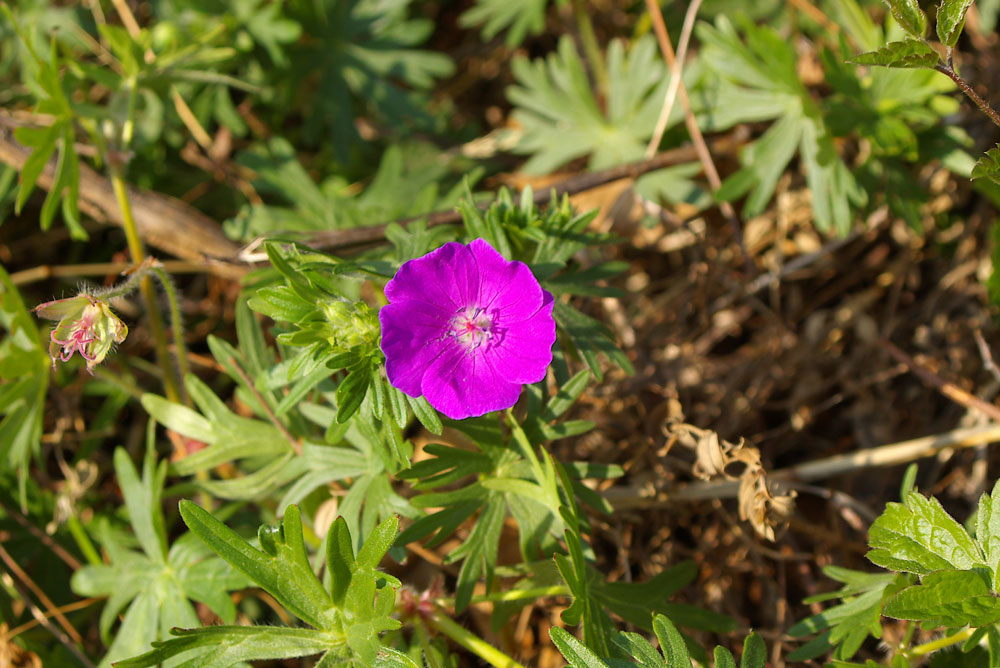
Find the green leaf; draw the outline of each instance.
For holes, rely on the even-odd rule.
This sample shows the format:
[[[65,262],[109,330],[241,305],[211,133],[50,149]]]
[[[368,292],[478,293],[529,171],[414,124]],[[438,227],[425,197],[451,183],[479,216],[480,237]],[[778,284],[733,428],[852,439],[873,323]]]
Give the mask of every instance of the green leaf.
[[[625,632],[620,632],[613,639],[614,644],[621,648],[634,658],[642,668],[665,668],[665,664],[663,658],[651,643],[637,633]]]
[[[736,664],[732,653],[727,649],[721,646],[715,646],[713,654],[715,668],[736,668]]]
[[[212,423],[196,412],[178,403],[172,402],[162,397],[147,393],[142,396],[141,401],[143,407],[152,417],[165,426],[187,437],[207,443],[213,442],[215,438],[215,433]]]
[[[335,605],[341,605],[346,594],[352,575],[356,568],[350,532],[346,522],[343,517],[338,517],[330,528],[327,537],[327,564],[331,578],[331,596]]]
[[[986,151],[976,162],[972,170],[971,177],[973,180],[983,178],[987,178],[996,183],[1000,184],[1000,143],[997,146]]]
[[[918,0],[883,0],[888,5],[893,16],[903,29],[913,37],[921,39],[925,36],[927,27],[927,18],[919,5]]]
[[[993,591],[1000,591],[1000,480],[993,487],[992,495],[983,494],[980,500],[976,517],[976,540],[985,556],[986,564],[993,572],[992,587]]]
[[[936,499],[924,497],[918,493],[912,492],[905,498],[905,504],[889,503],[882,515],[877,518],[870,529],[868,558],[875,564],[894,570],[922,574],[937,570],[948,569],[968,570],[986,562],[980,548],[959,523],[946,513]]]
[[[443,431],[443,426],[437,413],[430,405],[423,396],[415,398],[403,394],[420,423],[432,433],[439,435]],[[405,416],[396,416],[401,420]]]
[[[541,33],[545,25],[545,11],[551,0],[477,0],[473,6],[460,16],[459,24],[464,27],[482,25],[482,36],[484,40],[490,40],[504,30],[508,29],[505,41],[508,46],[516,46],[522,43],[527,34],[536,35]]]
[[[752,633],[744,640],[743,653],[741,657],[740,668],[766,668],[767,662],[767,651],[763,640],[756,633]]]
[[[652,630],[651,621],[655,614],[668,614],[672,621],[680,625],[723,633],[732,631],[735,627],[733,619],[693,607],[670,603],[670,598],[679,590],[694,580],[697,574],[697,567],[694,562],[686,561],[662,571],[651,579],[643,582],[605,582],[598,576],[591,586],[594,598],[610,611],[642,629]]]
[[[372,368],[366,359],[361,363],[350,368],[346,377],[339,385],[336,392],[336,398],[338,407],[337,422],[343,424],[358,410],[365,398],[372,379]]]
[[[15,138],[22,143],[33,148],[21,169],[19,177],[19,187],[15,205],[15,212],[19,214],[35,186],[38,178],[54,152],[61,128],[57,122],[47,128],[39,129],[22,128],[15,132]]]
[[[558,627],[552,627],[549,632],[550,637],[553,643],[567,661],[571,668],[608,668],[607,664],[596,654],[567,631]]]
[[[1000,601],[991,589],[988,576],[980,571],[958,570],[941,570],[923,576],[920,584],[905,588],[888,600],[882,611],[885,616],[925,622],[928,626],[944,627],[985,626],[1000,621]]]
[[[912,39],[908,39],[903,41],[891,42],[874,51],[860,54],[848,61],[857,65],[882,66],[893,68],[913,68],[932,69],[940,60],[938,53],[925,42]]]
[[[378,650],[377,658],[374,660],[373,668],[423,668],[412,659],[399,651],[389,647],[383,647]]]
[[[659,642],[660,650],[664,654],[665,664],[668,668],[691,668],[691,658],[684,639],[671,621],[665,615],[656,615],[653,619],[653,630]]]
[[[973,0],[941,0],[936,17],[936,29],[939,41],[949,47],[955,47],[964,25],[966,12],[972,4]]]
[[[45,413],[47,388],[49,384],[51,362],[43,344],[33,316],[27,310],[19,292],[4,269],[0,266],[0,327],[4,332],[0,345],[0,414],[3,418],[0,422],[0,471],[16,470],[21,507],[27,507],[27,484],[31,457],[40,453],[43,417]]]
[[[302,541],[302,530],[298,512],[295,506],[289,506],[280,529],[262,527],[261,535],[264,552],[254,547],[206,511],[190,501],[182,500],[180,504],[180,514],[190,530],[222,558],[274,596],[289,611],[318,629],[328,628],[331,623],[332,601],[311,569]],[[271,554],[265,550],[268,546],[274,550]]]
[[[512,62],[512,71],[517,84],[507,90],[508,99],[516,106],[513,117],[523,128],[523,135],[515,150],[532,156],[521,168],[528,173],[548,173],[572,159],[589,156],[589,168],[598,169],[640,159],[656,122],[670,79],[652,36],[647,33],[627,47],[619,40],[613,40],[607,48],[606,63],[608,90],[601,91],[604,103],[599,102],[573,40],[565,35],[560,40],[556,52],[544,60],[530,61],[520,56]],[[677,104],[669,120],[670,126],[683,120],[682,108]]]
[[[799,621],[788,630],[789,635],[796,637],[818,634],[813,640],[790,653],[789,661],[801,661],[823,655],[832,647],[836,647],[834,657],[839,660],[850,659],[869,635],[881,637],[880,623],[882,603],[885,598],[913,581],[912,576],[877,573],[867,573],[834,567],[825,567],[824,571],[828,576],[846,584],[840,590],[806,599],[809,603],[834,598],[842,598],[843,602],[820,613]]]
[[[185,652],[196,652],[184,665],[202,668],[224,668],[250,660],[277,660],[308,656],[326,651],[339,640],[336,636],[310,629],[264,626],[220,626],[192,629],[175,629],[171,631],[176,637],[160,643],[151,651],[136,657],[116,662],[114,668],[147,668],[160,665],[171,658]]]
[[[492,583],[505,511],[505,505],[500,494],[494,493],[489,496],[485,506],[467,539],[460,547],[449,554],[446,561],[451,562],[464,557],[456,585],[455,602],[456,614],[464,611],[471,601],[473,591],[481,576],[485,575],[488,589]]]
[[[164,564],[167,550],[159,496],[166,470],[166,462],[162,463],[159,471],[155,471],[155,464],[153,458],[147,458],[141,481],[126,450],[119,447],[114,452],[114,467],[130,519],[143,550],[155,563]],[[150,455],[154,452],[150,447]]]
[[[629,374],[634,373],[634,368],[628,358],[616,345],[612,334],[605,326],[571,306],[560,301],[555,301],[553,313],[558,325],[562,327],[581,354],[597,380],[604,378],[600,367],[599,354],[603,353]]]
[[[435,26],[429,19],[409,19],[408,2],[385,6],[363,2],[339,3],[308,3],[294,4],[290,17],[308,29],[310,39],[294,50],[290,70],[294,75],[289,83],[294,89],[312,81],[310,88],[314,96],[302,100],[307,112],[303,129],[307,142],[316,143],[322,138],[343,161],[350,155],[349,150],[358,140],[351,108],[365,108],[375,121],[394,128],[410,128],[416,123],[430,124],[422,99],[414,92],[431,88],[437,79],[451,75],[455,67],[445,53],[414,48],[428,39]]]

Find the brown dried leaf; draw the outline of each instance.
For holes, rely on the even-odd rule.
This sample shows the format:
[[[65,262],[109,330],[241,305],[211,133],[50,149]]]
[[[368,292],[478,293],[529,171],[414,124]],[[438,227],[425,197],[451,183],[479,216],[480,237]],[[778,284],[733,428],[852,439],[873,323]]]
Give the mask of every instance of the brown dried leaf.
[[[738,497],[739,518],[749,522],[758,535],[770,541],[774,541],[776,537],[776,530],[783,531],[794,511],[794,499],[796,495],[793,489],[786,494],[775,495],[767,482],[764,469],[759,466],[748,467],[741,476]]]

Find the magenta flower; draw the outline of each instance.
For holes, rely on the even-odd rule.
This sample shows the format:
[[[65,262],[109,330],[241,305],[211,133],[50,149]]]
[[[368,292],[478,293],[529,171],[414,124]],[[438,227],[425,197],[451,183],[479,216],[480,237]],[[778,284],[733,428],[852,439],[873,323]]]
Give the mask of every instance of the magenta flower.
[[[551,349],[555,339],[552,295],[542,288],[525,263],[508,261],[484,240],[478,239],[466,246],[453,241],[422,257],[404,263],[384,290],[389,303],[378,312],[382,330],[381,348],[386,358],[386,374],[391,385],[411,397],[423,395],[433,407],[453,420],[472,417],[514,406],[525,384],[542,380],[552,359]]]

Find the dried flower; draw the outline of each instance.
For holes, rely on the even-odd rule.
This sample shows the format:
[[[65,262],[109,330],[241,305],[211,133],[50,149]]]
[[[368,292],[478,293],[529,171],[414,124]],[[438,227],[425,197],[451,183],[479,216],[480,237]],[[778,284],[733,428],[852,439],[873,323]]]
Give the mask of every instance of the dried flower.
[[[386,358],[386,371],[390,384],[411,397],[423,395],[433,407],[454,420],[476,416],[514,406],[525,384],[542,380],[552,359],[551,349],[555,339],[555,323],[552,316],[553,296],[542,288],[525,263],[508,261],[482,239],[473,240],[468,246],[451,242],[422,257],[404,263],[384,290],[389,303],[378,312],[382,330],[381,348]]]
[[[82,292],[75,297],[47,302],[35,307],[34,311],[41,317],[59,321],[50,334],[49,352],[54,367],[58,359],[66,363],[76,351],[87,360],[88,372],[101,363],[114,344],[123,342],[128,332],[127,327],[111,310],[107,302],[100,298]]]

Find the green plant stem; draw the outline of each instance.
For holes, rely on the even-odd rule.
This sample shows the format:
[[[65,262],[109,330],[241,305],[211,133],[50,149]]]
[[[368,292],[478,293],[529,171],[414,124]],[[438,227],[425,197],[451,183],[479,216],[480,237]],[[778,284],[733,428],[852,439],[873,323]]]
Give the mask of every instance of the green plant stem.
[[[996,125],[1000,128],[1000,114],[985,100],[974,90],[970,83],[960,76],[949,63],[939,62],[934,69],[948,76],[990,119]]]
[[[922,656],[946,647],[954,645],[963,642],[972,636],[976,629],[970,627],[954,634],[940,639],[922,644],[905,651],[904,654],[910,657]]]
[[[506,602],[557,596],[569,596],[571,592],[568,587],[561,585],[552,586],[521,590],[514,590],[474,596],[470,600],[471,604],[487,602]],[[454,604],[454,598],[439,598],[434,601],[440,606],[449,606]]]
[[[607,91],[608,78],[602,53],[596,37],[586,0],[573,0],[573,10],[579,28],[582,45],[585,55],[591,67],[598,88],[603,91]]]
[[[523,454],[529,461],[536,475],[542,476],[543,471],[542,467],[527,436],[514,415],[512,408],[508,408],[506,412],[508,424],[517,443]]]
[[[429,626],[436,631],[444,635],[496,668],[525,668],[522,665],[506,654],[496,648],[450,619],[440,614],[426,620]]]
[[[171,365],[163,320],[158,308],[155,290],[151,280],[147,275],[140,279],[140,290],[146,304],[158,362],[163,371],[164,390],[167,398],[172,401],[179,402],[181,397],[174,371]],[[137,229],[120,167],[109,161],[111,167],[110,174],[112,185],[122,216],[127,243],[133,262],[140,264],[146,257]]]
[[[95,547],[84,529],[79,519],[75,515],[71,515],[67,521],[67,526],[77,545],[83,555],[90,564],[95,565],[102,565],[103,561]]]
[[[158,278],[168,299],[172,333],[174,341],[176,359],[181,378],[185,378],[190,372],[186,346],[183,334],[183,322],[176,290],[170,277],[162,267],[155,267],[151,270]]]

